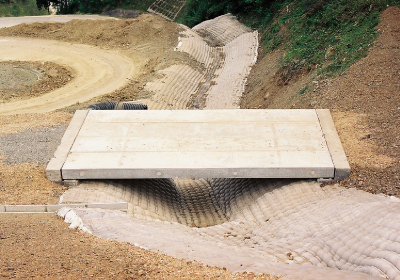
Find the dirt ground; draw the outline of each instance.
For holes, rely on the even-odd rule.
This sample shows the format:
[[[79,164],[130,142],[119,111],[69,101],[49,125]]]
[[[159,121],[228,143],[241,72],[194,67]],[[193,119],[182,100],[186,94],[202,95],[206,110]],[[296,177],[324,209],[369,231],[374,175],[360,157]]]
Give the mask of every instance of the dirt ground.
[[[289,81],[287,85],[282,85],[282,79],[277,70],[281,54],[277,52],[264,55],[252,70],[242,102],[242,108],[327,108],[331,110],[336,126],[351,167],[351,176],[339,184],[346,187],[355,187],[373,193],[382,193],[400,197],[400,64],[400,9],[396,7],[390,7],[381,16],[381,22],[378,27],[381,33],[368,55],[348,69],[338,77],[331,79],[326,79],[315,77],[315,73],[306,74],[295,81]],[[312,86],[302,95],[298,93],[310,82]]]
[[[134,19],[107,20],[97,21],[89,20],[83,21],[75,20],[65,23],[39,23],[23,24],[13,27],[0,29],[0,35],[9,38],[18,38],[47,39],[68,43],[81,44],[95,47],[95,49],[88,49],[88,53],[93,52],[99,49],[118,53],[130,59],[134,67],[133,76],[121,87],[108,94],[91,98],[83,98],[87,92],[80,93],[78,98],[80,102],[75,102],[66,108],[59,106],[61,110],[73,113],[77,109],[84,109],[91,104],[103,101],[130,101],[148,97],[149,93],[144,90],[144,85],[155,77],[156,71],[177,63],[182,64],[193,64],[194,62],[187,54],[173,51],[178,42],[179,26],[148,14],[144,14]],[[8,103],[8,107],[14,106],[16,110],[21,106],[13,96],[12,98],[3,98],[2,103]],[[76,81],[77,77],[71,68],[70,80],[64,88],[66,88]],[[101,61],[97,61],[89,67],[93,70],[98,69]],[[44,110],[37,105],[38,111],[31,107],[29,112],[39,112]],[[83,68],[88,66],[81,63],[76,68]],[[62,85],[53,84],[53,90]],[[64,45],[56,45],[61,49]],[[105,75],[103,79],[111,79]],[[43,90],[42,95],[47,92]],[[65,93],[70,94],[71,90]]]
[[[368,55],[336,79],[314,80],[312,73],[286,85],[278,85],[275,67],[279,61],[279,52],[263,56],[252,71],[242,103],[242,108],[330,108],[352,169],[352,175],[340,185],[400,197],[399,169],[400,165],[400,137],[398,128],[400,124],[400,48],[400,8],[389,8],[382,16],[382,21],[379,27],[382,33]],[[179,260],[157,253],[153,253],[128,244],[103,240],[75,230],[68,230],[67,225],[53,215],[47,214],[8,215],[0,214],[0,278],[53,278],[72,279],[80,278],[155,279],[269,279],[266,275],[241,274],[234,275],[222,269],[211,268],[198,264]],[[50,113],[27,114],[0,116],[0,137],[39,128],[57,126],[67,123],[76,109],[86,108],[88,104],[108,100],[122,101],[144,98],[149,94],[143,90],[145,83],[153,79],[156,71],[177,62],[192,63],[188,57],[179,52],[172,52],[177,42],[178,26],[154,16],[144,14],[134,19],[98,22],[86,21],[74,21],[67,23],[34,23],[0,30],[0,36],[11,36],[58,40],[73,43],[80,43],[121,52],[137,63],[140,73],[125,86],[109,94]],[[2,154],[0,160],[0,204],[28,204],[57,203],[59,196],[66,188],[51,182],[44,177],[45,165],[35,162],[6,163],[6,155]],[[71,73],[60,65],[38,65],[33,63],[20,68],[38,69],[52,89],[62,86]],[[17,96],[1,92],[1,102],[10,103],[16,98],[29,98],[38,82],[19,87]],[[309,80],[314,86],[302,95],[297,94]]]
[[[66,187],[47,181],[44,173],[45,164],[35,156],[27,160],[24,153],[36,153],[25,146],[37,146],[48,129],[57,129],[68,123],[76,109],[84,109],[90,104],[102,101],[121,101],[139,99],[149,95],[143,89],[145,84],[153,79],[156,71],[175,63],[194,63],[182,52],[172,52],[177,42],[178,26],[152,15],[144,14],[135,19],[102,21],[74,21],[67,23],[45,23],[23,24],[19,26],[0,30],[0,36],[48,39],[89,45],[108,50],[116,50],[131,59],[138,68],[139,75],[132,78],[124,87],[104,96],[100,96],[50,113],[39,113],[0,115],[0,141],[9,141],[15,150],[0,151],[0,204],[56,204]],[[163,254],[147,251],[129,244],[104,240],[76,230],[69,230],[67,224],[53,214],[0,214],[0,279],[16,278],[65,279],[82,279],[86,278],[107,279],[273,279],[266,275],[255,275],[251,273],[233,274],[224,269],[208,267],[195,262],[188,262],[172,258]],[[28,62],[13,62],[0,63],[2,85],[0,89],[0,102],[12,106],[13,102],[43,95],[73,81],[74,75],[73,70],[54,63]],[[14,80],[12,71],[36,72],[39,78]],[[12,144],[13,138],[19,135],[25,139]],[[52,139],[47,145],[47,149],[54,151],[56,147],[48,146],[53,142],[58,143]],[[37,132],[43,131],[39,138]]]
[[[11,61],[9,62],[4,62],[0,63],[0,97],[1,95],[0,103],[36,97],[47,93],[63,86],[72,79],[72,75],[71,71],[64,67],[51,62],[31,62]]]
[[[219,269],[201,265],[197,263],[178,260],[160,253],[153,253],[126,243],[105,240],[74,230],[68,230],[68,224],[64,223],[62,219],[57,219],[51,214],[8,214],[0,216],[0,238],[1,242],[0,251],[1,256],[0,269],[0,279],[7,279],[13,278],[18,279],[28,278],[43,279],[270,279],[263,275],[256,275],[252,273],[233,274],[223,269]]]

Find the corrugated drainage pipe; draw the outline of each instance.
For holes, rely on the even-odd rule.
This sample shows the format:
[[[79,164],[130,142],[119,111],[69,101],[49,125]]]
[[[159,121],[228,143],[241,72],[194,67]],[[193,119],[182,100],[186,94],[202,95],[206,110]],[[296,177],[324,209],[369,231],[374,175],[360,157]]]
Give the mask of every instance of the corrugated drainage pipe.
[[[97,110],[146,110],[148,109],[147,105],[143,104],[126,102],[112,102],[106,101],[108,102],[104,102],[93,104],[89,106],[88,105],[88,109]]]

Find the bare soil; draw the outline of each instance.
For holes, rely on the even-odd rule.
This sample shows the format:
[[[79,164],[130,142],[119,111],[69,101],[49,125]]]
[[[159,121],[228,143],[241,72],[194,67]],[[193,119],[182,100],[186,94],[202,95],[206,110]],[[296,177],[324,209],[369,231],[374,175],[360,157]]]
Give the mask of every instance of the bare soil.
[[[0,238],[1,242],[0,251],[1,258],[0,265],[0,279],[21,279],[25,278],[46,279],[271,279],[264,275],[257,275],[250,273],[232,274],[225,270],[206,266],[197,263],[178,260],[160,253],[150,252],[126,243],[105,240],[67,228],[68,224],[50,214],[3,214],[0,218]]]
[[[120,101],[144,98],[149,94],[143,90],[145,84],[153,79],[156,71],[177,63],[196,64],[187,55],[172,50],[176,46],[178,35],[178,26],[155,16],[144,14],[135,19],[98,21],[74,21],[67,23],[45,23],[23,24],[16,27],[0,29],[0,36],[17,37],[25,37],[56,40],[89,45],[104,49],[115,50],[130,58],[138,69],[139,75],[135,76],[122,88],[109,94],[53,112],[5,115],[0,116],[0,204],[57,204],[60,196],[67,188],[47,180],[44,172],[46,164],[37,156],[40,152],[34,148],[46,133],[47,149],[54,151],[53,143],[59,144],[59,140],[46,131],[64,126],[68,123],[76,109],[84,109],[90,104],[101,101]],[[233,274],[224,269],[208,267],[195,262],[182,261],[165,255],[144,250],[129,244],[104,240],[76,230],[70,230],[64,222],[53,214],[0,214],[0,278],[78,279],[85,278],[108,279],[278,279],[266,275],[255,275],[251,273]],[[74,75],[61,65],[27,61],[29,62],[7,62],[9,66],[40,72],[42,80],[12,87],[17,90],[13,93],[0,92],[0,98],[3,102],[11,105],[16,99],[24,100],[32,97],[33,88],[39,89],[35,94],[46,94],[46,87],[40,85],[45,79],[50,91],[70,83]],[[9,85],[12,81],[5,74],[2,80]],[[14,142],[16,136],[19,140]]]
[[[97,21],[91,20],[75,20],[65,23],[39,23],[23,24],[13,27],[0,29],[0,36],[56,40],[62,42],[75,43],[93,46],[99,49],[115,51],[131,59],[135,69],[134,74],[124,85],[108,94],[83,101],[73,103],[69,106],[60,110],[73,113],[77,109],[84,109],[91,104],[104,101],[128,101],[142,99],[148,97],[150,93],[144,90],[145,84],[155,78],[156,71],[177,63],[184,64],[196,64],[187,54],[173,51],[178,42],[179,26],[163,19],[149,14],[143,14],[134,19],[106,20]],[[95,69],[99,66],[94,62],[90,69]],[[69,83],[73,82],[77,79],[71,79]],[[79,65],[83,68],[88,65]],[[15,103],[17,110],[19,104]],[[14,106],[11,102],[8,106]]]
[[[0,76],[1,80],[0,85],[0,103],[6,103],[12,101],[27,99],[43,95],[67,84],[73,77],[71,71],[60,65],[50,62],[34,62],[12,61],[0,63]]]
[[[336,126],[351,167],[351,177],[339,183],[346,187],[355,187],[373,193],[380,193],[400,197],[400,129],[400,54],[400,9],[396,7],[389,7],[381,16],[381,22],[377,28],[381,33],[367,56],[356,63],[339,76],[332,79],[324,79],[320,77],[316,77],[315,73],[304,73],[297,79],[290,79],[283,73],[277,72],[281,54],[279,51],[263,55],[253,69],[249,78],[247,88],[242,100],[242,108],[327,108],[331,110]],[[303,95],[299,93],[308,83],[312,85]]]
[[[263,55],[253,69],[242,102],[242,108],[328,108],[332,110],[334,120],[352,169],[352,175],[340,184],[344,186],[354,187],[374,193],[382,193],[400,197],[400,182],[399,178],[400,162],[400,94],[400,9],[391,7],[382,14],[380,27],[381,34],[368,56],[357,63],[340,76],[333,79],[315,79],[314,73],[306,73],[298,79],[282,82],[282,77],[276,70],[281,53],[277,52]],[[24,215],[0,214],[0,278],[52,278],[73,279],[79,278],[156,279],[269,279],[267,275],[240,274],[234,275],[224,270],[179,260],[157,253],[153,253],[128,244],[103,240],[75,230],[68,230],[67,225],[51,214],[28,214]],[[54,112],[43,114],[27,114],[0,116],[0,136],[29,131],[36,128],[51,127],[67,123],[75,109],[86,108],[88,104],[105,100],[121,101],[145,98],[147,94],[143,89],[146,82],[154,78],[155,72],[177,62],[192,63],[189,58],[172,50],[177,41],[178,26],[145,13],[134,19],[98,22],[86,21],[74,21],[67,23],[34,23],[0,30],[0,36],[18,36],[57,40],[86,44],[102,48],[116,50],[136,61],[141,73],[123,88],[107,95]],[[45,164],[24,162],[11,164],[6,164],[7,156],[3,153],[0,159],[0,204],[28,204],[57,203],[59,195],[66,189],[47,180],[44,175]],[[20,90],[17,98],[29,98],[31,90]],[[301,96],[300,90],[310,81],[314,86]],[[41,66],[46,74],[50,71]],[[57,73],[63,73],[58,66]]]

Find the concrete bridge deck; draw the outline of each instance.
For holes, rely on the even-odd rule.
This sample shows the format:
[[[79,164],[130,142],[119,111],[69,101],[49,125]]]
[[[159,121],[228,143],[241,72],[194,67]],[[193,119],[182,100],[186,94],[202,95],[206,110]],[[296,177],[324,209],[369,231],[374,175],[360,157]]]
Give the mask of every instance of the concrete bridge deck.
[[[329,110],[187,110],[109,111],[85,110],[77,111],[72,120],[53,159],[49,163],[46,170],[47,177],[53,181],[89,179],[172,178],[333,178],[337,180],[349,176],[350,168],[334,126]]]

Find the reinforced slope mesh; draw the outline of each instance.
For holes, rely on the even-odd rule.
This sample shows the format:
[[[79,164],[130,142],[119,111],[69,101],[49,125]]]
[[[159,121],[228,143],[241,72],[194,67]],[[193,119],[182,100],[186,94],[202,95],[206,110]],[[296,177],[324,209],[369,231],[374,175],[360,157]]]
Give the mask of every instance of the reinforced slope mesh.
[[[168,20],[173,21],[174,21],[177,16],[185,4],[187,0],[157,0],[148,8],[148,12],[150,12],[158,15]]]

